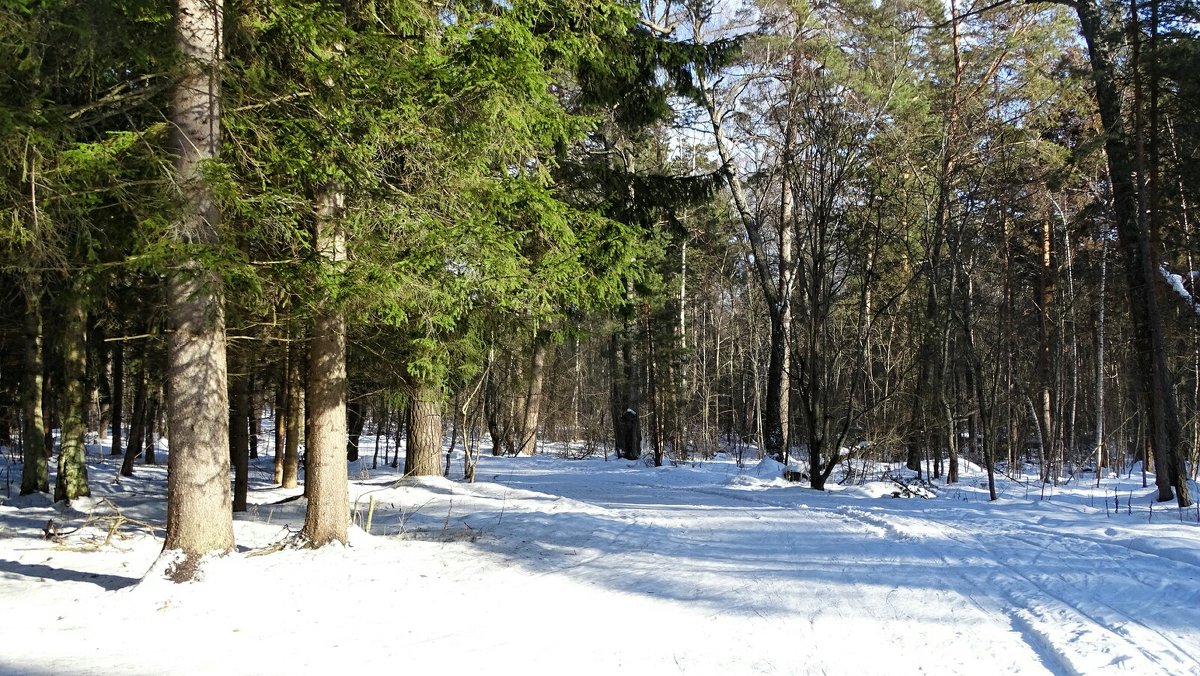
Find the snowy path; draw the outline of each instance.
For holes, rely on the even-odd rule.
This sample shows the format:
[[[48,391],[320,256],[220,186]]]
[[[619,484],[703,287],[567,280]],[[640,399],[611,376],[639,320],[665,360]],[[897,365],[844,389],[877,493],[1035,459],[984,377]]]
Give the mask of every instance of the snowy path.
[[[670,483],[646,483],[644,470],[633,470],[626,480],[583,481],[564,471],[496,477],[507,485],[568,498],[612,512],[617,519],[658,530],[641,530],[623,549],[648,552],[665,561],[653,583],[670,589],[685,581],[696,600],[721,599],[724,613],[751,611],[770,624],[763,631],[805,632],[808,645],[846,645],[845,623],[852,622],[856,636],[848,647],[887,645],[899,665],[927,660],[926,650],[937,645],[938,658],[952,664],[946,671],[1027,671],[1033,659],[1054,673],[1090,673],[1113,668],[1142,673],[1200,673],[1200,616],[1196,588],[1200,558],[1184,562],[1158,552],[1145,552],[1113,538],[1115,529],[1102,534],[1072,534],[1073,521],[1048,529],[1035,512],[1030,519],[1006,518],[975,508],[945,507],[943,502],[925,511],[923,501],[877,501],[878,507],[847,505],[845,500],[798,490],[757,491],[713,485],[707,476],[691,485],[672,471]],[[846,655],[837,655],[828,665],[810,662],[805,669],[846,671]],[[953,608],[949,616],[926,617],[923,607]],[[624,565],[609,560],[605,569],[639,568],[636,560]],[[748,578],[753,583],[739,587],[730,581]],[[705,554],[700,562],[690,560],[698,549]],[[713,553],[724,565],[714,572]],[[762,574],[768,561],[776,573]]]
[[[484,458],[476,485],[435,478],[399,482],[388,471],[353,473],[352,493],[360,520],[370,497],[377,501],[371,535],[357,532],[349,549],[264,550],[303,521],[303,501],[275,504],[289,492],[262,486],[253,492],[254,509],[235,523],[241,553],[210,563],[200,584],[136,583],[154,560],[162,540],[135,528],[99,547],[105,532],[85,528],[57,545],[38,538],[49,516],[69,525],[85,518],[45,506],[0,506],[0,612],[4,612],[0,674],[160,674],[447,673],[484,672],[488,675],[735,674],[1200,674],[1200,526],[1170,510],[1106,514],[1102,497],[1065,492],[1051,501],[1012,498],[989,505],[969,483],[932,500],[891,499],[884,484],[816,492],[722,462],[658,469],[630,463],[537,458]],[[108,465],[93,466],[94,490],[140,520],[161,523],[162,470],[148,467],[137,480],[112,483]]]

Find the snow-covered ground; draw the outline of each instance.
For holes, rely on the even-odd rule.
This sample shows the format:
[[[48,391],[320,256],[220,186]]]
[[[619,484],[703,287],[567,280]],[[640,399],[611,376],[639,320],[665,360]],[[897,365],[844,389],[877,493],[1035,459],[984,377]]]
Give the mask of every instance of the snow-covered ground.
[[[1200,532],[1196,511],[1153,504],[1139,477],[1068,484],[1043,497],[1037,487],[1004,478],[1002,500],[990,504],[976,472],[929,498],[892,498],[896,485],[881,481],[817,492],[778,479],[779,466],[769,462],[741,469],[728,459],[657,469],[629,461],[569,460],[548,454],[530,458],[483,458],[475,485],[439,478],[399,480],[393,469],[369,470],[369,461],[351,464],[355,520],[363,526],[374,500],[369,533],[355,528],[350,546],[310,551],[274,547],[303,523],[303,500],[273,504],[297,492],[270,488],[270,457],[256,461],[250,513],[235,517],[238,553],[207,563],[201,580],[182,585],[144,576],[161,548],[166,467],[138,467],[137,478],[114,481],[118,462],[93,456],[90,470],[95,497],[67,508],[13,495],[0,509],[0,674],[306,674],[310,673],[507,674],[931,674],[1066,673],[1200,674]],[[56,542],[42,535],[51,518],[61,533]]]

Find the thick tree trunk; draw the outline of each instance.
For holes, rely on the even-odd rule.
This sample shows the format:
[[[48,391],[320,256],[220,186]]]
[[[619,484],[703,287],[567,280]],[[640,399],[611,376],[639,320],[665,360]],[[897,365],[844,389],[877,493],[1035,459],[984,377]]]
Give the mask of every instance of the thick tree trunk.
[[[226,553],[234,547],[229,482],[226,345],[221,278],[206,268],[201,258],[184,254],[167,282],[168,323],[168,423],[171,445],[168,468],[168,512],[164,551],[180,550],[185,557],[166,572],[175,581],[191,580],[200,557],[212,553]],[[181,244],[213,248],[219,244],[218,225],[220,215],[202,174],[203,162],[217,156],[220,143],[220,73],[223,0],[177,0],[176,22],[178,45],[184,59],[182,73],[171,96],[172,145],[176,155],[174,172],[183,197],[182,211],[174,225],[174,239]]]
[[[1139,208],[1138,192],[1133,178],[1134,168],[1122,116],[1120,94],[1116,86],[1113,60],[1109,51],[1109,26],[1099,4],[1093,0],[1081,0],[1073,4],[1080,20],[1081,34],[1088,47],[1096,98],[1103,128],[1119,241],[1125,260],[1134,343],[1139,369],[1144,375],[1143,395],[1149,415],[1149,437],[1156,457],[1162,458],[1162,468],[1156,475],[1159,502],[1176,498],[1179,506],[1189,506],[1191,502],[1181,446],[1182,438],[1165,345],[1164,326],[1154,284],[1157,273],[1145,211]]]
[[[308,354],[307,385],[305,401],[308,435],[306,439],[306,488],[309,501],[302,533],[309,543],[318,547],[331,542],[346,543],[350,521],[348,497],[346,383],[346,329],[342,311],[327,304],[318,309],[313,319]],[[314,243],[326,273],[333,273],[346,258],[345,246],[336,221],[342,205],[342,195],[333,189],[326,189],[319,198],[314,226]],[[357,439],[354,449],[357,456]]]
[[[442,421],[443,396],[439,388],[422,384],[414,386],[411,393],[407,413],[407,432],[404,474],[408,476],[438,476],[442,475],[441,458]]]
[[[85,432],[86,401],[84,377],[86,373],[86,313],[81,295],[76,291],[71,294],[65,309],[62,340],[63,373],[64,379],[58,471],[54,496],[55,501],[69,500],[90,495],[86,463]]]
[[[31,273],[22,289],[25,297],[24,338],[24,377],[22,383],[22,401],[23,431],[21,496],[37,492],[49,493],[49,467],[45,449],[46,431],[42,409],[43,385],[43,346],[41,304],[41,284],[40,273]]]
[[[527,394],[525,399],[523,420],[518,453],[532,456],[536,451],[537,439],[543,388],[545,377],[545,360],[551,337],[551,332],[545,329],[537,331],[533,342]]]

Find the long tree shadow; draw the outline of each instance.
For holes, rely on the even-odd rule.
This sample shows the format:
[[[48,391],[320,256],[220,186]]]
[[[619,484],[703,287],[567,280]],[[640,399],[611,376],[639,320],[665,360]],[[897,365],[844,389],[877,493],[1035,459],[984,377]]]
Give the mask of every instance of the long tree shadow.
[[[0,575],[11,578],[19,576],[24,577],[67,582],[80,582],[94,584],[108,591],[114,591],[133,586],[139,582],[140,578],[86,572],[52,567],[41,564],[26,564],[8,560],[0,559]]]

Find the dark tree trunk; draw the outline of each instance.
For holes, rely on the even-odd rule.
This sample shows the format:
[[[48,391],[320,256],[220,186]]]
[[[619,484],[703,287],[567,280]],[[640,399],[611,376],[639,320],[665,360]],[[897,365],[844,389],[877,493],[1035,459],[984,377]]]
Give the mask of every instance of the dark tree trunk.
[[[264,405],[261,384],[261,378],[253,371],[250,375],[250,404],[249,455],[250,459],[258,459],[259,442],[262,431],[262,418]]]
[[[160,421],[161,413],[161,396],[159,391],[156,387],[149,395],[146,403],[145,429],[144,433],[145,441],[144,465],[156,465],[155,449],[156,439],[156,428]]]
[[[112,347],[111,424],[112,428],[111,439],[111,455],[122,455],[122,448],[123,432],[122,427],[124,415],[124,341],[119,341]]]
[[[122,476],[130,477],[134,475],[133,467],[136,457],[143,452],[144,432],[146,425],[147,381],[146,370],[146,358],[144,353],[139,361],[134,383],[134,396],[129,435],[120,472]]]
[[[494,348],[489,352],[488,361],[489,365],[484,390],[484,416],[492,442],[492,456],[512,455],[516,451],[512,418],[504,408],[503,402],[508,399],[507,393],[503,391],[503,384]]]
[[[1145,210],[1139,208],[1139,196],[1134,180],[1134,167],[1122,116],[1120,94],[1116,85],[1114,65],[1109,49],[1110,28],[1099,4],[1093,0],[1079,0],[1074,6],[1080,20],[1081,34],[1088,47],[1096,99],[1105,135],[1105,146],[1113,195],[1119,242],[1125,262],[1134,344],[1139,369],[1144,375],[1142,393],[1149,415],[1149,438],[1156,458],[1160,458],[1162,465],[1156,477],[1159,502],[1175,498],[1180,506],[1189,506],[1191,502],[1185,469],[1183,465],[1182,436],[1165,346],[1164,327],[1154,283],[1157,274]]]
[[[250,377],[246,371],[244,361],[235,353],[231,353],[228,358],[231,366],[229,375],[231,387],[230,397],[231,401],[229,422],[230,428],[230,453],[234,474],[232,512],[243,512],[247,510],[249,455]]]
[[[47,434],[43,414],[43,347],[41,301],[41,281],[39,273],[31,273],[22,289],[25,297],[24,336],[24,375],[22,383],[22,401],[23,431],[21,496],[37,492],[49,493],[49,467],[45,447]]]
[[[788,376],[790,368],[790,307],[771,309],[771,330],[764,415],[764,437],[765,451],[778,462],[786,462],[788,437],[788,414],[790,410],[790,389]]]
[[[365,425],[364,402],[361,398],[355,397],[347,401],[346,405],[348,436],[346,455],[347,461],[352,462],[359,460],[360,450],[360,440]]]
[[[302,343],[293,335],[293,342],[289,344],[287,372],[286,436],[281,484],[283,488],[296,488],[298,484],[299,466],[300,462],[299,451],[301,432],[303,425],[303,384],[301,362],[303,355]]]
[[[611,409],[613,418],[615,437],[615,450],[618,457],[633,460],[641,458],[640,396],[639,387],[640,369],[637,361],[634,342],[635,336],[635,321],[632,315],[632,309],[626,309],[621,331],[612,337],[612,355],[610,362],[612,373]],[[631,281],[626,279],[626,302],[632,302],[633,290]]]

